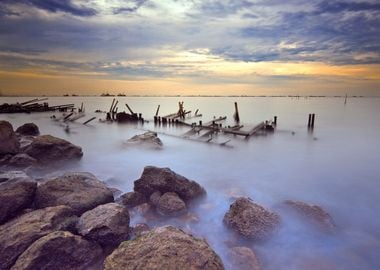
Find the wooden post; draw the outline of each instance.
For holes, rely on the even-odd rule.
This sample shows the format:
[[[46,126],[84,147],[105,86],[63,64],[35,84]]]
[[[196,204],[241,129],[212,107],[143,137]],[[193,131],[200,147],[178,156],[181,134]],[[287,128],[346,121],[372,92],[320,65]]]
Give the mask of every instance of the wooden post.
[[[312,119],[311,114],[309,114],[308,119],[308,128],[312,127],[311,126],[311,117]]]
[[[83,123],[83,125],[85,125],[90,122],[94,120],[95,119],[97,118],[95,117],[93,117]]]
[[[238,110],[238,106],[237,102],[233,103],[235,104],[235,111],[234,118],[236,122],[240,122],[240,119]]]
[[[158,122],[158,117],[156,116],[154,116],[154,124],[156,125]]]
[[[314,128],[315,116],[314,112],[312,115],[311,126],[311,128]]]
[[[134,113],[130,107],[129,108],[128,104],[125,104],[128,109],[133,116]]]
[[[113,107],[115,100],[115,98],[114,98],[111,105],[109,112],[112,112]]]
[[[158,116],[159,111],[160,107],[160,105],[158,105],[155,116]]]
[[[202,120],[199,121],[199,126],[202,126]]]
[[[277,116],[274,116],[274,122],[273,120],[274,125],[277,125]]]

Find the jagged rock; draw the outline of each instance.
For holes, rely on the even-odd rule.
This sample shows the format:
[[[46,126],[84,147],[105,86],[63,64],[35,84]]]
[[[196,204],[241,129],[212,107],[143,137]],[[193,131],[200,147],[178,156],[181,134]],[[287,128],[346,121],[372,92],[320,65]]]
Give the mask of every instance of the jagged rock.
[[[173,192],[167,192],[162,195],[159,199],[157,206],[157,212],[160,214],[164,216],[178,216],[185,213],[187,210],[185,202],[175,193]]]
[[[57,231],[42,237],[29,246],[27,250],[23,252],[14,265],[10,270],[36,270],[34,269],[45,270],[53,269],[56,270],[64,270],[68,269],[77,270],[84,270],[89,269],[98,263],[102,255],[102,251],[99,245],[93,242],[88,241],[79,236],[78,236],[66,231]]]
[[[13,127],[9,122],[5,121],[0,121],[0,156],[8,154],[14,154],[18,152],[19,150],[20,145],[16,135],[13,129]]]
[[[42,135],[34,138],[30,144],[22,149],[25,153],[43,163],[50,163],[60,161],[64,161],[81,158],[83,156],[82,149],[78,146],[74,145],[68,141],[48,135]]]
[[[128,239],[129,229],[129,222],[130,220],[128,210],[124,207],[115,203],[109,203],[107,204],[101,205],[91,210],[84,213],[79,219],[77,227],[78,229],[78,233],[87,239],[95,241],[104,246],[115,246]]]
[[[0,226],[0,269],[9,269],[15,262],[18,257],[36,240],[56,230],[66,230],[67,227],[72,225],[73,211],[69,206],[50,207],[30,212],[16,218]]]
[[[8,171],[6,172],[0,171],[0,183],[8,181],[28,180],[32,180],[31,179],[25,172],[21,171]]]
[[[123,242],[113,253],[106,258],[104,265],[105,270],[151,269],[164,269],[168,270],[181,269],[206,269],[210,270],[217,269],[224,269],[223,263],[219,257],[210,247],[205,240],[195,238],[191,235],[187,234],[181,230],[170,226],[166,226],[157,228],[133,240]]]
[[[188,179],[174,172],[168,168],[160,168],[152,166],[146,166],[140,178],[134,182],[134,190],[143,194],[147,197],[150,197],[151,194],[156,191],[160,191],[161,193],[172,192],[177,193],[180,198],[186,201],[192,199],[199,197],[207,193],[197,182]]]
[[[35,204],[36,208],[43,208],[48,206],[65,205],[70,206],[77,214],[81,214],[96,207],[96,206],[114,201],[113,193],[107,186],[93,175],[89,173],[66,173],[66,174],[51,180],[46,181],[38,186],[35,198]]]
[[[37,164],[37,160],[36,159],[31,157],[27,154],[23,153],[21,153],[13,156],[9,161],[7,165],[11,167],[15,167],[24,168]]]
[[[334,231],[336,227],[336,226],[331,216],[321,207],[317,205],[313,205],[305,203],[300,201],[287,200],[283,203],[292,209],[297,213],[304,217],[305,217],[314,225],[320,229],[326,231]]]
[[[255,253],[249,248],[247,247],[234,247],[230,250],[229,254],[231,269],[242,270],[259,270],[261,269],[260,264]]]
[[[150,231],[150,226],[144,223],[138,223],[132,228],[131,229],[131,238],[133,239],[142,235]]]
[[[23,135],[25,135],[36,136],[40,134],[39,129],[37,125],[33,123],[27,123],[21,126],[16,129],[16,133]]]
[[[0,225],[18,214],[24,209],[30,207],[33,200],[37,184],[36,182],[30,181],[26,179],[24,180],[15,180],[11,180],[1,183],[0,184]]]
[[[251,199],[242,197],[237,199],[230,207],[229,211],[225,215],[223,220],[226,225],[231,228],[236,232],[245,237],[256,240],[261,240],[267,238],[278,226],[280,222],[280,217],[275,213],[253,202]]]
[[[124,194],[120,197],[120,199],[122,204],[128,207],[134,207],[136,206],[147,202],[147,198],[142,193],[136,192],[129,192]]]
[[[131,146],[145,146],[151,148],[162,148],[163,144],[161,140],[158,137],[156,132],[148,131],[149,132],[144,132],[146,133],[136,135],[126,141],[126,145]]]
[[[159,200],[162,195],[163,194],[159,191],[156,191],[152,193],[149,199],[149,201],[153,204],[151,205],[158,206]]]

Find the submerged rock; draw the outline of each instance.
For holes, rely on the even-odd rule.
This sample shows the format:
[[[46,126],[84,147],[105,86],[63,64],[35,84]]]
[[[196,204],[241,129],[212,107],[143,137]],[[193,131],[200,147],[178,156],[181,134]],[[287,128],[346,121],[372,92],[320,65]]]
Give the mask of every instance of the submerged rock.
[[[205,240],[195,238],[191,235],[187,234],[181,230],[170,226],[166,226],[157,228],[133,240],[123,242],[113,253],[106,258],[104,265],[105,270],[151,269],[164,269],[168,270],[175,269],[224,269],[223,263],[219,257],[210,247]]]
[[[36,159],[31,157],[28,154],[22,153],[14,155],[10,160],[9,160],[7,165],[11,167],[25,168],[31,166],[38,164]]]
[[[50,206],[65,205],[70,206],[77,214],[81,214],[86,211],[90,210],[101,204],[105,204],[114,201],[113,193],[107,186],[93,175],[89,173],[67,173],[59,177],[45,182],[38,186],[35,198],[35,204],[36,208],[42,208]]]
[[[50,233],[57,230],[63,230],[72,225],[73,212],[71,208],[63,205],[55,207],[50,207],[30,212],[16,218],[0,226],[0,269],[9,269],[14,264],[16,260],[33,242]]]
[[[206,191],[196,182],[188,179],[174,172],[168,168],[160,168],[152,166],[146,166],[140,178],[134,182],[134,190],[143,194],[149,198],[152,193],[156,191],[160,191],[162,193],[170,192],[174,192],[178,194],[181,199],[185,201],[193,199],[201,196],[206,194]]]
[[[231,269],[242,270],[259,270],[261,269],[260,264],[255,253],[250,248],[246,247],[232,247],[229,253],[230,263]]]
[[[165,216],[178,216],[182,214],[186,213],[187,210],[185,202],[175,193],[173,192],[169,192],[165,193],[159,198],[157,206],[157,212],[162,215]]]
[[[280,217],[275,213],[253,202],[251,199],[242,197],[237,199],[230,207],[229,211],[225,215],[223,220],[226,225],[231,228],[236,232],[245,237],[256,240],[261,240],[267,238],[278,226],[280,222]]]
[[[123,194],[120,198],[121,203],[126,206],[129,207],[134,207],[136,206],[147,202],[147,198],[141,193],[137,192],[130,192]]]
[[[43,163],[50,163],[60,161],[64,161],[81,158],[83,155],[81,148],[65,140],[48,135],[36,136],[38,137],[33,138],[32,142],[23,149],[25,153]]]
[[[31,179],[25,172],[21,171],[8,171],[6,172],[0,171],[0,183],[8,181],[12,181],[27,180],[31,180]]]
[[[24,209],[30,207],[33,200],[37,185],[37,183],[26,179],[17,180],[11,180],[1,183],[0,184],[0,225],[18,214]]]
[[[129,231],[129,214],[127,208],[115,203],[110,203],[102,205],[84,213],[79,219],[77,226],[79,234],[88,239],[97,242],[103,246],[115,246],[128,239]]]
[[[14,154],[18,152],[19,150],[20,145],[16,135],[13,129],[13,127],[9,122],[5,121],[0,121],[0,156],[7,154]]]
[[[313,205],[305,203],[300,201],[287,200],[283,203],[292,209],[297,213],[306,218],[310,222],[320,229],[326,231],[334,231],[336,227],[336,226],[331,216],[321,207],[317,205]]]
[[[102,255],[102,250],[96,243],[88,241],[67,231],[57,231],[40,238],[31,245],[29,247],[17,260],[11,270],[33,270],[37,269],[42,270],[46,269],[63,270],[69,269],[78,270],[84,270],[89,269],[97,263]]]
[[[156,132],[148,131],[149,132],[144,132],[146,133],[136,135],[126,141],[126,145],[131,146],[144,146],[152,148],[162,148],[163,144],[161,140],[158,137]]]
[[[36,136],[40,134],[40,133],[39,129],[37,125],[33,123],[27,123],[21,126],[16,129],[16,133],[20,134],[21,135],[27,135]]]

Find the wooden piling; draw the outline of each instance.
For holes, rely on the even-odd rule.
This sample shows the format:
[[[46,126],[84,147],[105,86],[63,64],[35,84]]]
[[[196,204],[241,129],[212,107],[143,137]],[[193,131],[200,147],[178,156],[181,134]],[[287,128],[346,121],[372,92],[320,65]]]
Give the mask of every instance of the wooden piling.
[[[160,106],[161,105],[158,105],[155,116],[157,117],[159,112]]]
[[[109,112],[112,112],[113,107],[115,100],[115,98],[114,98],[111,105]]]
[[[274,125],[277,125],[277,116],[274,116],[274,122],[273,120]]]
[[[240,120],[238,109],[238,105],[236,101],[234,104],[235,104],[235,111],[234,118],[237,123],[241,121]]]
[[[83,125],[85,125],[94,120],[95,119],[97,118],[95,117],[93,117],[83,123]]]
[[[312,127],[311,126],[311,118],[312,118],[311,114],[309,114],[308,119],[308,128]]]
[[[314,112],[312,115],[311,126],[311,128],[314,128],[315,116]]]

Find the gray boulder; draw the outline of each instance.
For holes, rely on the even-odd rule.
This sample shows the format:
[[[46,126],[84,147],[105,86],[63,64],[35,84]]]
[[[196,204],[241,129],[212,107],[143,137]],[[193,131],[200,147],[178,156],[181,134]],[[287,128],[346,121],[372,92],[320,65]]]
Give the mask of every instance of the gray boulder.
[[[149,198],[152,193],[156,191],[160,191],[162,193],[170,192],[174,192],[178,194],[180,198],[186,201],[199,197],[206,194],[206,191],[196,182],[188,179],[181,175],[177,174],[168,168],[160,168],[152,166],[146,166],[140,178],[134,182],[134,190],[143,194]]]
[[[11,180],[1,183],[0,184],[0,224],[4,223],[21,212],[23,209],[31,207],[36,189],[37,183],[26,179],[24,180]]]
[[[182,214],[186,213],[187,209],[185,202],[175,193],[173,192],[169,192],[165,193],[159,198],[157,206],[157,212],[162,215],[165,216],[178,216]]]
[[[147,198],[142,193],[136,192],[130,192],[123,194],[120,198],[121,203],[126,206],[129,207],[134,207],[136,206],[147,202]]]
[[[65,205],[69,206],[79,215],[94,208],[99,205],[114,202],[113,192],[102,182],[93,175],[89,173],[67,173],[59,177],[45,182],[39,185],[36,192],[35,203],[36,208],[42,208],[50,206]]]
[[[51,163],[59,161],[65,161],[82,158],[83,154],[81,148],[65,140],[48,135],[36,136],[38,137],[33,138],[32,142],[23,149],[25,153],[43,163]]]
[[[335,230],[336,226],[332,218],[329,213],[325,211],[321,206],[308,204],[300,201],[287,200],[283,203],[293,210],[298,214],[303,217],[313,225],[319,229],[327,232],[331,232]]]
[[[105,270],[153,269],[164,269],[168,270],[181,269],[224,269],[223,263],[219,257],[210,247],[205,240],[195,238],[191,235],[187,234],[181,230],[170,226],[160,227],[150,231],[136,239],[124,242],[106,258],[104,265]]]
[[[40,132],[38,126],[36,124],[32,123],[27,123],[21,126],[16,129],[16,133],[21,134],[19,135],[24,135],[35,136],[39,135]]]
[[[128,239],[129,229],[129,214],[127,208],[115,203],[107,203],[109,204],[100,205],[93,209],[86,212],[81,216],[77,225],[78,233],[89,240],[95,241],[104,246],[115,246]]]
[[[73,216],[73,212],[71,208],[66,206],[58,206],[56,207],[50,207],[30,212],[16,218],[0,226],[0,269],[10,269],[17,259],[33,242],[50,233],[57,230],[63,230],[72,225]]]
[[[230,207],[229,211],[225,215],[223,220],[226,225],[242,236],[251,239],[258,240],[262,240],[266,238],[279,226],[280,222],[280,217],[275,213],[253,202],[251,199],[242,197],[237,199]]]
[[[14,154],[18,152],[19,150],[20,145],[16,135],[13,129],[13,127],[9,122],[5,121],[0,121],[0,156],[8,154]]]
[[[88,241],[67,231],[56,231],[58,232],[53,232],[37,240],[24,251],[10,270],[33,270],[37,269],[42,270],[48,270],[52,269],[57,270],[64,270],[68,269],[75,270],[83,270],[90,269],[98,263],[102,256],[102,249],[96,243]]]
[[[246,247],[233,247],[229,252],[229,261],[230,267],[231,269],[242,270],[259,270],[261,269],[259,261],[255,253],[250,248]]]
[[[138,134],[127,140],[125,144],[128,146],[143,146],[149,148],[155,148],[157,149],[162,148],[163,144],[161,140],[158,137],[156,132],[149,131],[142,134]]]

